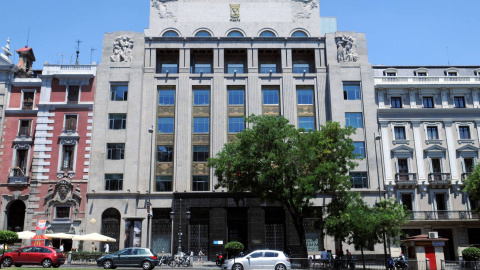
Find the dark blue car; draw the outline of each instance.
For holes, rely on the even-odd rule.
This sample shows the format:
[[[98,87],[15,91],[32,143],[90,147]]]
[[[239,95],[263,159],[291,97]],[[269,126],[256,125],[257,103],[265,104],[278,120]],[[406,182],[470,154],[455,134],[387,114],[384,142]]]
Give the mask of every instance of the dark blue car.
[[[97,260],[97,266],[101,267],[102,266],[106,269],[114,269],[120,266],[123,267],[140,267],[146,270],[154,269],[153,268],[158,265],[159,261],[157,257],[151,249],[143,248],[127,248],[111,254],[104,255]]]

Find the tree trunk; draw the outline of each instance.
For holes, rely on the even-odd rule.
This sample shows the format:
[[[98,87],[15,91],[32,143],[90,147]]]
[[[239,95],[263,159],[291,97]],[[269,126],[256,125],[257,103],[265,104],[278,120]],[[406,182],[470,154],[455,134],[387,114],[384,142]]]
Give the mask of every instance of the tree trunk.
[[[365,262],[364,253],[363,246],[361,246],[361,252],[363,265],[363,269],[365,270],[366,269]]]
[[[303,224],[303,217],[299,216],[294,213],[291,212],[292,219],[297,233],[301,250],[300,249],[301,255],[300,253],[301,258],[307,258],[308,256],[308,252],[306,243],[305,230]]]

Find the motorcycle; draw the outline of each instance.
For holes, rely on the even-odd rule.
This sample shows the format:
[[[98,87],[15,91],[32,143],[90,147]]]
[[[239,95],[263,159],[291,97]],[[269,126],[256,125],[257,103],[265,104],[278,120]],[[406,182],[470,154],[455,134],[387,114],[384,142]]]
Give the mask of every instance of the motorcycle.
[[[395,258],[394,261],[394,262],[396,269],[400,269],[407,270],[409,269],[408,261],[400,257],[399,258]]]
[[[162,255],[159,261],[158,267],[159,266],[163,265],[161,264],[168,265],[169,259],[170,259],[169,256],[168,257],[165,253],[164,255]]]
[[[176,257],[174,261],[175,261],[176,266],[180,267],[181,266],[187,267],[190,266],[190,256],[182,252],[180,255],[181,256]]]
[[[217,266],[221,266],[225,261],[225,255],[221,252],[217,254],[217,258],[216,263]]]
[[[395,270],[395,266],[394,259],[390,257],[387,263],[387,266],[388,270]]]

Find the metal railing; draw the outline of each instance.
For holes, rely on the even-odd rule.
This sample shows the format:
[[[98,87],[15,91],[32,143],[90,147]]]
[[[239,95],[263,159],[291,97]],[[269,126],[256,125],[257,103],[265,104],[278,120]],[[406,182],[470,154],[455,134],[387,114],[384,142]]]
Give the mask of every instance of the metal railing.
[[[29,110],[33,109],[33,102],[23,102],[22,107],[23,110]]]
[[[277,65],[275,64],[261,64],[260,67],[260,73],[277,73]]]
[[[443,210],[439,210],[437,211],[411,211],[410,214],[410,219],[413,220],[467,220],[478,219],[478,214],[471,211],[453,211]]]
[[[341,260],[324,261],[320,259],[304,258],[289,258],[292,265],[292,269],[322,269],[343,270],[352,269],[348,266],[347,260]],[[354,255],[355,259],[355,269],[386,270],[386,263],[382,260],[361,260],[361,255]],[[409,269],[422,270],[426,270],[430,268],[427,265],[427,261],[423,260],[408,260]],[[436,268],[440,270],[440,267]]]
[[[436,77],[430,76],[381,76],[373,78],[377,84],[381,82],[386,83],[428,83],[449,82],[473,82],[477,83],[480,79],[480,76],[434,76]]]
[[[212,69],[210,65],[202,65],[198,64],[190,68],[192,68],[192,73],[199,74],[201,73],[208,74],[212,73]]]
[[[428,181],[431,182],[449,182],[451,179],[451,174],[449,173],[429,173],[428,176]]]
[[[28,127],[21,127],[20,126],[18,136],[16,137],[30,137],[30,128]]]
[[[454,269],[480,269],[480,262],[478,261],[445,261],[443,260],[442,259],[440,268],[443,269],[447,270]]]
[[[397,173],[395,176],[396,183],[397,182],[410,182],[417,181],[417,178],[416,173]]]
[[[165,73],[176,74],[178,73],[178,65],[174,64],[163,64],[161,67],[160,73],[167,74]]]

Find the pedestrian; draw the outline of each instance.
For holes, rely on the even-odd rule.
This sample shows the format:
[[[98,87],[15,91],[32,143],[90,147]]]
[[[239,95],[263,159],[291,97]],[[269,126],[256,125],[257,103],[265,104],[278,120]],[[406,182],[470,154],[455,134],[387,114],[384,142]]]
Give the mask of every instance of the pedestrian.
[[[92,247],[91,245],[92,252],[96,252],[97,250],[96,246],[95,245],[93,241],[92,243]]]
[[[203,260],[202,256],[206,255],[203,253],[201,249],[200,250],[198,255],[197,264],[201,261],[202,265],[203,264]]]
[[[328,262],[328,255],[326,250],[324,249],[322,249],[321,255],[321,259],[323,263],[323,265],[325,268]]]
[[[48,247],[54,248],[53,247],[52,242],[50,240]]]
[[[329,268],[333,267],[332,266],[333,257],[332,252],[331,250],[327,250],[327,257],[329,265]]]
[[[109,244],[107,243],[105,243],[104,247],[106,255],[107,254],[109,253]]]
[[[62,253],[64,252],[64,245],[63,242],[60,246],[60,248],[59,248]]]

